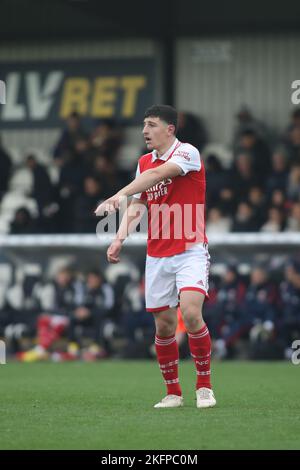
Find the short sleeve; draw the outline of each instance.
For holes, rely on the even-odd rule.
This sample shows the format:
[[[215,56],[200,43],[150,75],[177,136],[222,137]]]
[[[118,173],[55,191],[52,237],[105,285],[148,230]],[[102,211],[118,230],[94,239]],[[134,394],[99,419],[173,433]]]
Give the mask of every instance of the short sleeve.
[[[132,196],[135,198],[144,200],[146,199],[146,195],[144,191],[143,193],[137,193]],[[139,163],[138,161],[136,172],[135,178],[136,178],[141,174],[140,169]]]
[[[181,168],[183,173],[182,176],[186,175],[189,171],[201,171],[201,160],[199,151],[196,148],[189,144],[182,144],[176,150],[172,156],[168,161],[169,162],[177,164]]]

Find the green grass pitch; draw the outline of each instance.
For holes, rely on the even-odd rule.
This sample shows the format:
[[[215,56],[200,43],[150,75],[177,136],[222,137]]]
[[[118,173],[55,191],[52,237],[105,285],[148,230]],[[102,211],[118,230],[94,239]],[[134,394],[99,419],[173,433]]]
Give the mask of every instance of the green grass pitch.
[[[214,388],[218,404],[214,409],[200,410],[196,409],[194,391],[195,375],[194,364],[190,361],[180,361],[180,375],[186,406],[178,409],[153,409],[153,404],[161,399],[165,393],[159,369],[155,361],[117,361],[106,360],[96,363],[38,363],[32,364],[10,363],[0,366],[1,384],[0,419],[0,449],[65,449],[130,450],[134,449],[155,450],[250,449],[300,449],[300,367],[289,363],[214,362],[212,366]]]

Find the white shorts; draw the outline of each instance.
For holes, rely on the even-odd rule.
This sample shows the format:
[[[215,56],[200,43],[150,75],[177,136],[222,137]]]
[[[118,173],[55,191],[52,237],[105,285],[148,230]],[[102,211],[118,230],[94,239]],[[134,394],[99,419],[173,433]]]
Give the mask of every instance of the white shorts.
[[[179,293],[184,290],[192,290],[201,292],[208,298],[208,280],[210,261],[210,256],[206,244],[201,244],[196,245],[184,252],[173,256],[160,258],[147,255],[146,261],[145,284],[146,310],[150,312],[159,312],[178,305]]]

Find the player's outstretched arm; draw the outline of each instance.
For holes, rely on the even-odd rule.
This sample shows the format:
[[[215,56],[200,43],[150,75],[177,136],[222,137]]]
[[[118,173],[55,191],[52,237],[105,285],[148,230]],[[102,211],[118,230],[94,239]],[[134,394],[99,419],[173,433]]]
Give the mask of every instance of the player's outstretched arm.
[[[122,247],[122,245],[127,236],[135,230],[141,219],[146,209],[146,203],[141,199],[133,198],[124,214],[115,239],[108,248],[107,253],[107,258],[109,262],[114,264],[120,262],[120,257],[119,257]]]
[[[181,175],[182,171],[178,164],[167,162],[156,168],[147,170],[142,173],[137,177],[128,185],[122,189],[117,193],[113,196],[100,204],[95,211],[95,214],[99,216],[104,215],[106,211],[109,214],[114,212],[119,209],[122,197],[128,197],[145,191],[155,185],[161,181],[166,178],[170,178]]]

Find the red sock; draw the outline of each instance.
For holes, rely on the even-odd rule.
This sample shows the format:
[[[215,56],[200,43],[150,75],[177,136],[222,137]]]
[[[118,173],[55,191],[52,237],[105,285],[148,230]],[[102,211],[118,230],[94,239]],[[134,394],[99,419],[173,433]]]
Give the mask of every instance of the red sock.
[[[195,363],[197,372],[197,378],[196,389],[199,389],[201,387],[211,388],[210,375],[210,366],[211,344],[210,334],[206,325],[204,325],[199,331],[192,333],[188,333],[190,351]]]
[[[175,337],[175,335],[167,337],[161,337],[156,335],[155,340],[155,345],[157,354],[157,358],[165,383],[167,387],[167,394],[172,394],[181,396],[182,394],[178,376],[178,369],[179,355],[178,346]]]
[[[38,336],[38,344],[42,346],[44,349],[48,349],[58,338],[60,338],[66,326],[66,321],[63,319],[57,321],[53,321],[53,317],[50,315],[41,315],[38,320],[37,326]]]

